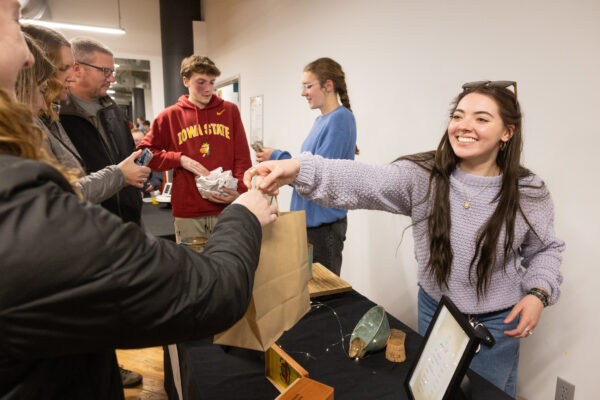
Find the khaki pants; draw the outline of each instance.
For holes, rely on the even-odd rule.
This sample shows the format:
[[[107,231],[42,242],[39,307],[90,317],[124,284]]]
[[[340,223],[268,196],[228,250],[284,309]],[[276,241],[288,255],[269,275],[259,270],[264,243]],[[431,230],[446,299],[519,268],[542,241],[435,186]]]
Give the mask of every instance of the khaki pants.
[[[217,222],[218,216],[206,216],[208,217],[188,218],[179,218],[175,217],[174,225],[175,229],[176,242],[179,243],[183,240],[195,237],[202,237],[209,238]]]

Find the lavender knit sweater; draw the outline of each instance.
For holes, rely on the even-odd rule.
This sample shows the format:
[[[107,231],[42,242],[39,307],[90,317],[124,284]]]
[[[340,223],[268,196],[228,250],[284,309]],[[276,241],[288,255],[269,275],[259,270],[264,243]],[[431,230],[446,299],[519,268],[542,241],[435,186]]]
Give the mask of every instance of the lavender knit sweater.
[[[425,198],[429,182],[429,173],[412,162],[404,160],[381,166],[367,165],[348,160],[333,160],[302,153],[299,158],[301,165],[300,172],[294,183],[299,194],[322,205],[347,209],[367,209],[382,210],[410,216],[415,224],[412,228],[416,257],[418,264],[418,281],[429,295],[439,302],[443,294],[448,295],[463,313],[475,314],[491,312],[512,307],[533,287],[543,287],[550,295],[550,305],[559,299],[562,276],[559,270],[564,243],[555,237],[553,226],[553,206],[550,196],[534,199],[526,195],[539,196],[543,194],[540,189],[521,188],[521,205],[525,215],[542,241],[538,239],[518,212],[515,222],[514,250],[504,262],[494,267],[490,284],[484,297],[478,300],[476,289],[477,278],[473,270],[472,285],[469,281],[469,266],[475,251],[475,244],[478,231],[492,214],[497,204],[492,201],[500,189],[502,177],[486,177],[471,175],[457,168],[452,174],[450,192],[451,226],[450,238],[454,256],[447,287],[440,288],[425,269],[429,258],[428,228],[426,219],[432,204],[431,200],[418,204]],[[524,182],[538,187],[542,181],[536,176],[532,176]],[[498,246],[497,260],[504,260],[502,246]],[[465,198],[471,199],[470,208],[464,209]],[[500,235],[500,243],[504,242],[504,234]]]

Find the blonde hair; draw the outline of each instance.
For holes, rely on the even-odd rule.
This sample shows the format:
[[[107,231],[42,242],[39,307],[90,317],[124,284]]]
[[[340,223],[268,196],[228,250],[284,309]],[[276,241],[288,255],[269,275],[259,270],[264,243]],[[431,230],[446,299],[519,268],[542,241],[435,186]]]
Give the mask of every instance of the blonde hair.
[[[181,76],[189,79],[193,73],[197,73],[204,74],[217,77],[221,75],[220,70],[216,66],[214,62],[207,57],[203,56],[196,55],[192,55],[182,60],[181,65],[180,72]]]
[[[57,169],[67,180],[71,185],[78,196],[80,196],[80,192],[76,186],[76,183],[79,179],[74,170],[68,170],[55,159],[50,156],[44,149],[44,133],[34,122],[33,116],[28,106],[18,103],[4,90],[0,88],[0,154],[6,154],[28,159],[40,161]]]
[[[44,54],[53,64],[56,69],[62,67],[62,56],[61,51],[62,47],[72,48],[70,42],[60,33],[49,28],[35,25],[23,25],[21,30],[33,38]],[[59,119],[58,115],[52,104],[63,89],[63,85],[56,77],[55,72],[48,80],[48,87],[45,96],[46,103],[48,108],[47,113],[51,120],[55,121]]]
[[[43,50],[46,56],[57,67],[62,61],[61,48],[64,46],[71,48],[71,45],[67,39],[60,33],[49,28],[35,25],[23,25],[21,30],[35,40],[37,45]]]
[[[45,55],[32,38],[28,35],[24,34],[25,40],[33,56],[35,61],[32,67],[21,69],[18,74],[15,89],[17,99],[21,102],[31,107],[33,106],[35,93],[43,82],[48,80],[55,73],[55,67]]]

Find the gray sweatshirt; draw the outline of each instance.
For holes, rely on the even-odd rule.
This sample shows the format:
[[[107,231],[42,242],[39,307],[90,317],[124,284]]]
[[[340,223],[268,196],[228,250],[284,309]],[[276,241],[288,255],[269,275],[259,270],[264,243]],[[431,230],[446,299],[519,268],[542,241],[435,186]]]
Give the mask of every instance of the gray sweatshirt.
[[[438,302],[443,294],[449,296],[463,313],[477,314],[491,312],[512,307],[533,287],[544,288],[550,295],[549,301],[552,305],[559,299],[562,276],[559,269],[565,244],[555,237],[553,223],[553,204],[549,196],[542,196],[548,189],[521,188],[521,206],[527,218],[541,239],[541,242],[518,212],[516,217],[513,250],[505,261],[502,246],[498,246],[497,263],[494,267],[490,283],[484,296],[478,300],[477,296],[475,268],[469,281],[469,266],[475,252],[477,233],[492,214],[497,204],[494,199],[501,187],[502,176],[486,177],[471,175],[457,168],[452,174],[450,192],[451,226],[450,239],[454,255],[447,287],[440,288],[426,269],[429,260],[428,217],[433,201],[432,197],[421,203],[426,196],[429,183],[429,172],[409,161],[404,160],[381,166],[368,165],[348,160],[332,160],[306,154],[298,156],[301,164],[300,172],[294,183],[299,194],[322,205],[346,209],[367,209],[380,210],[410,216],[415,224],[412,228],[418,271],[418,281],[425,291]],[[520,183],[538,186],[543,182],[534,174]],[[501,233],[499,241],[503,244],[505,235]],[[465,208],[464,202],[470,200],[469,208]]]
[[[114,195],[122,189],[125,184],[125,178],[120,168],[116,165],[111,165],[90,174],[86,175],[83,165],[83,160],[79,154],[61,125],[58,121],[49,121],[48,124],[40,118],[36,118],[36,123],[45,133],[45,139],[46,147],[55,158],[62,164],[68,168],[78,170],[80,179],[77,185],[84,199],[93,203],[98,204]]]

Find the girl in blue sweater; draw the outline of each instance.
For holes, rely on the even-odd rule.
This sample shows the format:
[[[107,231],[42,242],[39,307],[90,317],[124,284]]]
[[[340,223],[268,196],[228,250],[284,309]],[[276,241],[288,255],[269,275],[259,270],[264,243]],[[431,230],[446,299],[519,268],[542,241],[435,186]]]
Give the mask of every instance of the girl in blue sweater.
[[[339,63],[329,58],[320,58],[310,63],[304,68],[302,78],[302,93],[311,109],[320,109],[321,115],[317,117],[309,134],[302,144],[301,151],[332,159],[354,159],[354,155],[359,153],[356,143],[356,123],[351,109],[345,81],[345,75]],[[294,189],[290,208],[292,211],[306,210],[306,217],[308,242],[313,245],[313,261],[320,263],[338,275],[341,273],[342,253],[347,227],[347,211],[335,208],[324,207],[302,197]],[[291,159],[291,154],[286,151],[265,147],[263,151],[255,153],[258,161]]]

